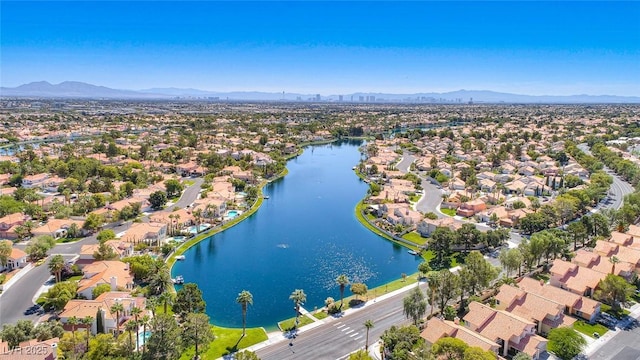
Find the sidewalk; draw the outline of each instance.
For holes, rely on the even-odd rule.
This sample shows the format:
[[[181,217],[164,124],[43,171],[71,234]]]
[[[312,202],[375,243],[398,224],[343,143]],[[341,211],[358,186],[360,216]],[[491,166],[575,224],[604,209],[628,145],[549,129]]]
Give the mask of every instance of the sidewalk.
[[[372,300],[366,301],[363,305],[356,308],[351,308],[347,309],[340,314],[340,317],[329,316],[326,318],[321,320],[317,319],[301,307],[301,313],[308,316],[314,320],[314,322],[299,328],[295,333],[296,335],[315,328],[338,320],[348,315],[362,310],[375,303],[380,300],[384,300],[399,294],[407,292],[415,288],[416,286],[416,282],[391,292],[378,296]],[[292,334],[279,331],[267,333],[268,339],[260,343],[254,345],[242,350],[256,351],[265,347],[281,342],[290,340],[289,338]],[[377,343],[370,345],[370,352],[375,358],[380,359],[379,346]],[[421,281],[417,284],[421,285],[425,283]],[[376,352],[377,350],[377,357],[375,357]]]
[[[588,357],[592,355],[601,347],[608,341],[615,336],[620,332],[634,320],[640,318],[640,304],[636,304],[630,308],[630,314],[624,319],[619,321],[616,325],[616,329],[608,331],[605,335],[601,337],[590,342],[587,346],[582,352]]]

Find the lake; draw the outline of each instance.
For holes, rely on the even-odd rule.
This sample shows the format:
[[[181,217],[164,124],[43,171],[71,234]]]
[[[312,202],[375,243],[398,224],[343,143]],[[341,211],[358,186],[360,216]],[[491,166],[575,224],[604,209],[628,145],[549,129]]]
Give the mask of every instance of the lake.
[[[366,195],[369,186],[358,178],[352,169],[360,160],[359,141],[347,141],[326,145],[307,147],[303,154],[287,162],[288,175],[266,186],[263,190],[269,197],[255,214],[233,227],[202,241],[185,252],[186,260],[177,262],[172,269],[172,276],[183,275],[185,282],[195,282],[203,292],[208,314],[214,324],[226,327],[242,327],[241,306],[235,302],[238,293],[245,289],[253,293],[254,305],[248,308],[247,327],[263,326],[269,330],[275,329],[277,322],[294,316],[293,302],[288,297],[294,289],[303,289],[307,295],[306,309],[311,311],[324,305],[324,300],[330,296],[339,301],[339,289],[335,282],[337,275],[344,273],[353,281],[364,282],[371,288],[400,277],[402,273],[415,273],[421,259],[407,253],[406,249],[372,233],[357,221],[354,212],[355,205]],[[345,296],[351,294],[347,288]]]

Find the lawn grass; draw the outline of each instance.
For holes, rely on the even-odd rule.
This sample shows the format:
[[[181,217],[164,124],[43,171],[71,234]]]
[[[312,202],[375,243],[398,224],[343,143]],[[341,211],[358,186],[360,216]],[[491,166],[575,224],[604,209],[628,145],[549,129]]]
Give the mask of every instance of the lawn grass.
[[[327,312],[323,311],[319,311],[313,314],[313,315],[316,319],[321,320],[328,317],[328,316]]]
[[[537,273],[531,276],[534,279],[539,280],[537,281],[543,280],[545,283],[549,281],[550,277],[551,276],[547,273]]]
[[[593,338],[593,333],[598,333],[602,337],[608,330],[606,327],[600,324],[590,324],[582,320],[578,320],[573,324],[573,328],[578,331],[588,336]]]
[[[195,184],[195,181],[193,180],[184,180],[183,183],[185,187],[187,187],[191,186]]]
[[[250,328],[246,330],[246,335],[242,338],[242,329],[234,329],[211,326],[216,339],[210,343],[206,352],[200,354],[201,360],[212,360],[217,359],[223,356],[239,350],[259,343],[268,339],[266,332],[261,328]],[[181,360],[190,360],[193,358],[195,351],[194,347],[190,347],[182,352]]]
[[[402,238],[411,242],[419,246],[419,245],[423,245],[426,243],[427,239],[421,236],[421,235],[414,231],[412,231],[402,236]]]
[[[605,312],[617,318],[617,319],[621,319],[630,314],[630,311],[626,309],[622,309],[618,311],[615,311],[610,305],[602,303],[601,306],[601,311]]]
[[[76,276],[72,276],[66,279],[65,281],[80,281],[83,277],[83,275],[74,275]]]
[[[455,216],[456,214],[456,210],[454,209],[441,208],[440,211],[444,214],[450,216]]]
[[[292,317],[292,318],[282,321],[278,323],[278,327],[283,331],[288,331],[294,328],[295,318],[296,317]],[[302,315],[297,319],[299,319],[298,328],[312,323],[314,321],[313,320],[306,316]]]

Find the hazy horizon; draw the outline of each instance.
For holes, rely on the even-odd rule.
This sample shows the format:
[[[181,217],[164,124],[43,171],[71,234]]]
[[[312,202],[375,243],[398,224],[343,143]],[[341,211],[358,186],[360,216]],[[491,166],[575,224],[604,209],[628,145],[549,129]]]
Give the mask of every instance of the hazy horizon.
[[[218,92],[251,91],[333,95],[362,92],[407,94],[467,90],[482,90],[529,95],[601,95],[638,96],[640,91],[640,3],[636,2],[313,2],[168,2],[20,2],[2,1],[1,6],[1,87],[13,87],[36,81],[46,81],[55,84],[65,81],[78,81],[116,89],[187,88]]]

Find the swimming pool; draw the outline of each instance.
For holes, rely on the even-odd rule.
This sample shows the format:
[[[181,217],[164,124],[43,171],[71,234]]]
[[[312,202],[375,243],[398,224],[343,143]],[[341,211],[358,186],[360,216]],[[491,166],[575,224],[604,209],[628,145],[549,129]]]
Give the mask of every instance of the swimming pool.
[[[226,215],[228,219],[233,219],[241,214],[241,212],[236,210],[229,210]]]
[[[147,339],[148,340],[151,335],[151,331],[147,330],[146,332],[139,332],[138,334],[137,345],[138,343],[141,348],[145,343]],[[138,348],[137,350],[139,350]]]

